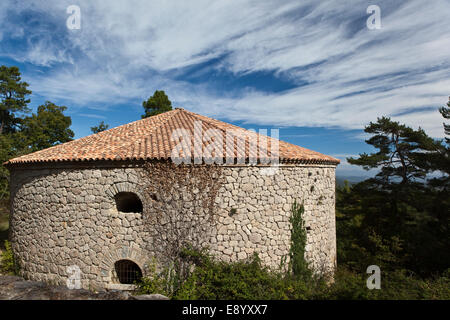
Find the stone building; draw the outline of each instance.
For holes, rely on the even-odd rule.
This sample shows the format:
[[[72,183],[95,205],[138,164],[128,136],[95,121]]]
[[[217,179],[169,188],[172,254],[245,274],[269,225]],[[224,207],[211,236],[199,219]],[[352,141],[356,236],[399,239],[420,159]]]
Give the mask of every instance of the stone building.
[[[306,258],[317,272],[332,272],[336,263],[335,205],[335,169],[340,160],[178,108],[174,110],[10,160],[7,164],[11,174],[11,216],[10,221],[12,246],[23,276],[29,279],[64,284],[80,275],[82,288],[108,287],[117,288],[148,272],[149,265],[162,263],[183,244],[188,243],[209,248],[210,253],[225,261],[245,259],[257,252],[264,264],[277,269],[289,251],[291,206],[295,201],[304,203],[307,234]],[[177,164],[181,158],[185,163]]]

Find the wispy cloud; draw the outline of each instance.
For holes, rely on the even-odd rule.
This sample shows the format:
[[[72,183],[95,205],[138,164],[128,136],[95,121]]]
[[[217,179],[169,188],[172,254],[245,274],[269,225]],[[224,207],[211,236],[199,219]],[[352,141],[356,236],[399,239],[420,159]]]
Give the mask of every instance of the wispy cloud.
[[[83,117],[98,119],[106,119],[106,117],[101,115],[90,113],[79,113],[76,115]]]
[[[35,1],[19,2],[7,0],[0,3],[0,36],[2,47],[0,54],[20,61],[51,68],[49,72],[29,76],[34,91],[46,97],[78,105],[100,104],[106,109],[115,104],[135,102],[137,106],[156,89],[165,89],[175,104],[208,115],[258,124],[288,126],[318,126],[359,129],[379,116],[386,115],[415,127],[420,126],[435,137],[443,136],[442,121],[437,111],[429,108],[444,105],[450,92],[450,26],[447,22],[450,3],[446,0],[433,0],[426,3],[420,0],[400,1],[377,1],[381,9],[382,29],[369,31],[366,27],[366,7],[372,3],[366,0],[352,1],[351,5],[336,0],[324,1],[224,1],[220,2],[200,1],[178,2],[156,1],[77,1],[82,13],[81,31],[65,29],[66,9],[73,1]],[[266,71],[293,85],[287,90],[273,92],[259,88],[221,87],[220,74],[232,74],[238,82],[243,75]],[[180,77],[189,67],[205,63],[205,68],[197,71],[204,79],[194,83]],[[18,45],[22,50],[13,50]]]

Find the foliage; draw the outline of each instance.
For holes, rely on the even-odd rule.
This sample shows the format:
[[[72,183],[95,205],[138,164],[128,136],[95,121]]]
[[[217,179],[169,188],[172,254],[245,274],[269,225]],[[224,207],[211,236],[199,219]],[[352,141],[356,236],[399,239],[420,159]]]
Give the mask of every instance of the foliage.
[[[58,106],[48,101],[45,104],[38,107],[37,113],[30,116],[15,119],[13,113],[9,110],[7,123],[4,131],[0,136],[0,200],[9,197],[9,172],[2,164],[12,158],[50,147],[57,144],[71,141],[74,135],[73,131],[69,128],[71,124],[71,118],[63,113],[67,108],[64,106]],[[28,111],[24,104],[27,100],[20,99],[13,95],[13,98],[8,99],[8,105],[14,106],[15,109],[23,112]],[[19,100],[14,103],[11,100],[15,97]],[[16,83],[13,87],[21,86]],[[23,83],[22,86],[26,87]]]
[[[101,121],[98,126],[95,126],[90,128],[92,133],[96,134],[97,133],[107,130],[109,127],[109,125],[104,123],[104,121]]]
[[[19,70],[16,66],[8,67],[4,65],[0,67],[0,200],[9,197],[9,172],[2,164],[16,155],[15,135],[23,120],[21,116],[29,112],[27,105],[30,101],[27,97],[32,92],[27,89],[28,83],[21,81],[21,75]]]
[[[361,154],[358,159],[348,158],[349,162],[367,168],[380,168],[379,172],[374,178],[368,179],[351,187],[337,187],[336,217],[338,238],[343,242],[338,241],[338,259],[353,269],[357,266],[363,266],[370,262],[381,264],[385,270],[405,269],[426,276],[442,272],[450,266],[449,237],[449,224],[450,200],[448,196],[449,186],[448,172],[449,158],[444,156],[445,152],[442,142],[434,140],[426,135],[421,129],[414,130],[384,117],[366,127],[365,131],[374,135],[366,142],[379,150],[371,154]],[[442,172],[443,178],[431,178],[427,175],[434,172]]]
[[[142,118],[146,118],[152,116],[172,110],[172,104],[168,97],[163,90],[159,91],[160,90],[156,90],[153,95],[147,100],[142,103],[145,113],[142,117]]]
[[[9,197],[9,172],[2,164],[8,160],[14,155],[13,150],[12,143],[11,134],[0,134],[0,201]]]
[[[0,200],[0,251],[4,249],[4,240],[8,240],[9,234],[9,201],[4,200]]]
[[[337,300],[416,300],[425,299],[448,300],[450,297],[450,279],[446,272],[440,277],[431,277],[427,279],[422,279],[405,270],[400,270],[385,272],[382,271],[381,280],[381,289],[377,289],[369,290],[366,285],[367,274],[354,272],[342,267],[335,273],[335,281],[332,285],[323,287],[317,292],[314,298],[318,299]]]
[[[71,141],[74,135],[73,131],[69,128],[71,124],[71,118],[64,115],[64,111],[68,108],[64,106],[58,106],[48,101],[45,104],[38,107],[37,113],[24,119],[21,133],[27,138],[25,139],[27,151],[32,152],[48,148],[57,144]]]
[[[221,167],[208,165],[204,166],[178,165],[172,163],[168,169],[166,163],[156,162],[147,162],[144,166],[149,183],[144,191],[149,199],[153,199],[152,204],[153,215],[147,217],[147,226],[151,226],[152,238],[152,246],[157,249],[161,265],[170,266],[173,277],[174,285],[177,286],[187,278],[190,271],[191,263],[184,253],[188,250],[202,251],[217,223],[214,202],[220,186],[216,181],[220,177]],[[190,204],[190,210],[186,210],[186,201]],[[206,190],[209,192],[197,192],[200,190]]]
[[[0,272],[6,274],[13,275],[17,274],[17,267],[14,260],[14,256],[12,250],[11,245],[9,241],[5,240],[4,245],[5,245],[5,249],[2,253],[1,251],[0,264]]]
[[[21,75],[17,66],[8,67],[3,65],[0,68],[0,134],[15,132],[17,124],[20,124],[20,118],[17,117],[16,113],[23,113],[30,112],[26,105],[31,101],[25,97],[33,92],[27,89],[28,83],[21,81]]]
[[[193,273],[185,283],[182,289],[176,295],[176,299],[255,299],[270,298],[271,294],[277,291],[275,278],[271,278],[269,273],[264,270],[260,265],[260,261],[255,257],[249,262],[241,262],[229,263],[214,261],[209,257],[203,256]]]
[[[398,184],[414,183],[418,179],[423,179],[429,171],[427,152],[437,151],[437,143],[432,138],[428,137],[422,129],[415,130],[393,121],[386,117],[381,117],[376,123],[371,122],[365,129],[365,132],[374,135],[365,142],[377,149],[378,152],[370,154],[362,153],[358,159],[352,158],[347,159],[349,163],[361,166],[365,169],[379,168],[380,170],[376,177],[372,182],[384,188]]]
[[[138,293],[163,293],[174,299],[188,300],[195,299],[205,300],[220,299],[302,299],[315,296],[312,289],[318,287],[314,282],[309,283],[304,279],[295,278],[290,275],[272,271],[262,265],[259,257],[255,254],[246,261],[230,262],[217,261],[205,252],[201,252],[194,250],[186,250],[183,254],[196,266],[187,278],[175,291],[166,290],[170,278],[166,278],[167,272],[163,272],[156,276],[145,278],[139,285]]]
[[[305,250],[307,238],[307,235],[303,218],[304,210],[304,206],[299,204],[295,201],[291,209],[291,215],[290,219],[291,227],[291,235],[290,242],[291,242],[289,255],[290,257],[289,265],[290,269],[296,277],[303,277],[307,279],[311,277],[311,272],[309,268],[308,264],[305,258]]]
[[[147,272],[147,277],[143,277],[140,281],[136,283],[138,287],[137,294],[162,294],[166,296],[171,296],[169,289],[169,285],[170,281],[169,279],[170,273],[166,270],[162,272],[158,273],[157,270],[157,266],[156,261],[152,261],[149,265]]]
[[[445,119],[450,119],[450,96],[449,98],[449,102],[448,100],[447,105],[440,108],[439,111],[444,118]],[[450,136],[450,124],[448,124],[444,123],[444,131],[446,135]],[[450,144],[450,138],[446,136],[446,140],[447,144]]]
[[[171,283],[165,270],[155,276],[144,278],[139,285],[138,294],[161,293],[174,299],[187,300],[232,300],[236,299],[251,300],[284,300],[289,299],[326,300],[361,300],[376,299],[387,300],[410,299],[450,299],[450,270],[438,277],[431,277],[427,279],[423,279],[406,270],[382,271],[381,290],[369,290],[366,285],[367,275],[365,271],[358,272],[352,271],[342,266],[337,270],[333,283],[327,283],[321,279],[309,279],[296,277],[289,273],[284,273],[270,270],[262,265],[257,255],[253,256],[245,261],[231,262],[218,261],[204,252],[192,251],[187,253],[195,264],[195,268],[177,290],[167,290]]]

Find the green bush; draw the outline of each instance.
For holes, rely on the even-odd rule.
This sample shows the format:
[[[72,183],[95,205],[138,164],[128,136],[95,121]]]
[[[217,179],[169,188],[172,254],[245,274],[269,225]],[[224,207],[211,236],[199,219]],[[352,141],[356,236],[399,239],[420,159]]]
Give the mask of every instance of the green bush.
[[[438,277],[432,277],[424,279],[414,275],[411,271],[403,270],[397,270],[397,271],[385,273],[384,278],[382,275],[381,290],[372,290],[369,296],[369,299],[398,300],[432,300],[430,299],[446,300],[450,300],[450,278],[448,277],[449,273],[445,273]]]
[[[318,292],[316,298],[323,300],[365,300],[369,298],[370,291],[366,285],[366,279],[364,275],[359,275],[346,269],[339,269],[335,274],[334,281],[331,285],[327,286],[323,286]]]
[[[229,263],[215,260],[205,253],[195,252],[195,256],[191,257],[196,266],[187,279],[175,290],[168,290],[172,283],[166,270],[150,278],[145,278],[139,285],[139,294],[161,293],[174,299],[187,300],[220,300],[224,299],[263,300],[299,300],[373,300],[434,299],[446,300],[450,299],[450,270],[439,277],[427,279],[421,279],[407,271],[381,272],[381,289],[369,290],[366,285],[368,274],[364,273],[357,273],[348,269],[341,268],[336,271],[333,284],[327,283],[322,279],[298,277],[288,272],[271,271],[262,265],[260,259],[256,255],[245,261],[233,262]]]
[[[5,240],[4,244],[5,246],[5,250],[1,253],[0,262],[0,271],[5,274],[8,274],[12,275],[17,274],[17,270],[16,265],[14,260],[14,256],[12,250],[11,245],[9,241]]]
[[[260,265],[259,259],[255,256],[250,261],[241,261],[233,263],[227,263],[213,260],[209,256],[204,255],[192,274],[177,293],[175,297],[177,299],[245,299],[269,299],[273,298],[278,299],[282,299],[278,292],[280,282],[277,276],[271,274]]]
[[[381,289],[377,289],[369,290],[366,285],[367,274],[358,274],[349,270],[342,268],[335,273],[335,280],[333,284],[320,290],[315,298],[335,300],[335,299],[344,300],[410,300],[429,299],[446,300],[450,299],[450,279],[448,276],[449,272],[437,277],[426,279],[422,279],[414,275],[409,271],[404,270],[390,271],[381,273]]]
[[[166,277],[168,272],[159,273],[143,279],[138,285],[138,294],[161,293],[174,299],[187,300],[207,300],[238,299],[251,300],[274,299],[308,299],[312,297],[320,296],[317,291],[324,284],[320,281],[306,281],[290,274],[272,271],[263,266],[259,258],[256,254],[247,260],[229,263],[215,260],[206,253],[192,251],[185,254],[190,256],[191,261],[195,261],[195,268],[184,282],[175,290],[167,290],[170,285],[170,277]]]

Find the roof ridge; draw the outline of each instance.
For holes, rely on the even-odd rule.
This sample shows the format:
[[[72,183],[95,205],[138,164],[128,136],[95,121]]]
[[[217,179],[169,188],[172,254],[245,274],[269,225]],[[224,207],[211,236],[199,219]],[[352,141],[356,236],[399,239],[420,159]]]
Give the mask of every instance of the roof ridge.
[[[164,114],[165,118],[165,119],[161,121],[157,122],[155,126],[151,127],[150,132],[147,133],[148,136],[152,135],[156,130],[166,123],[176,115],[181,110],[178,108],[162,113],[152,116],[141,119],[113,128],[111,129],[119,128],[130,124],[147,121],[156,120],[156,118],[154,117],[162,118]],[[136,141],[131,142],[136,144]]]
[[[225,134],[228,129],[219,127],[216,123],[217,122],[221,123],[227,127],[231,127],[246,133],[247,134],[252,134],[256,136],[257,140],[256,144],[258,148],[257,153],[263,152],[263,154],[272,155],[272,141],[275,140],[279,142],[283,142],[281,140],[271,137],[267,135],[261,134],[255,131],[251,131],[247,129],[219,120],[209,117],[203,116],[199,114],[186,110],[182,109],[187,113],[198,119],[207,123],[220,130]],[[261,137],[267,139],[266,146],[261,146],[260,143]],[[248,141],[248,143],[252,143],[254,141]],[[268,142],[270,142],[270,149],[269,147]]]
[[[213,122],[216,121],[221,121],[219,120],[202,116],[199,114],[183,109],[181,109],[181,110],[194,117],[209,124],[218,129],[224,132],[226,131],[226,130],[218,126]],[[206,118],[208,119],[202,119],[202,117]],[[212,120],[214,121],[211,121]]]
[[[267,155],[267,153],[272,151],[272,142],[277,141],[279,145],[286,145],[297,148],[310,153],[326,157],[333,158],[331,157],[319,152],[302,147],[288,142],[284,141],[279,138],[275,138],[271,136],[262,134],[258,132],[254,131],[254,132],[244,128],[219,120],[209,117],[204,116],[181,108],[181,110],[185,111],[186,113],[190,114],[200,120],[208,123],[224,132],[227,130],[217,126],[216,122],[222,123],[227,126],[233,127],[256,135],[258,139],[258,147],[259,143],[260,137],[264,137],[270,145],[265,146],[262,151],[265,151]],[[281,153],[281,150],[278,150],[278,153]]]

